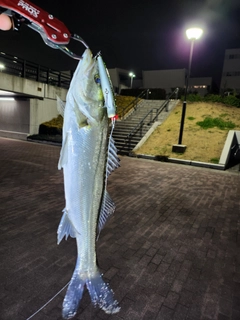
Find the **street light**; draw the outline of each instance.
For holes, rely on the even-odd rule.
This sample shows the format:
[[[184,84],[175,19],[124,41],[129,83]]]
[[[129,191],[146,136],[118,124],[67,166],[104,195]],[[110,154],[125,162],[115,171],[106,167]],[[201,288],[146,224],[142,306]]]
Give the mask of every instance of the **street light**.
[[[131,86],[130,87],[132,88],[133,79],[135,76],[136,75],[132,72],[130,72],[129,75],[131,79]]]
[[[2,71],[5,67],[1,62],[0,65],[0,71]]]
[[[178,146],[182,144],[182,139],[184,124],[186,109],[186,100],[187,96],[188,86],[191,70],[192,58],[194,45],[194,41],[200,38],[203,32],[203,30],[199,28],[191,28],[186,30],[186,34],[188,39],[191,40],[190,54],[189,57],[189,65],[186,79],[185,92],[184,100],[182,108],[182,114],[180,128],[179,136],[178,145],[174,145],[172,151],[181,153],[185,151],[186,146]]]

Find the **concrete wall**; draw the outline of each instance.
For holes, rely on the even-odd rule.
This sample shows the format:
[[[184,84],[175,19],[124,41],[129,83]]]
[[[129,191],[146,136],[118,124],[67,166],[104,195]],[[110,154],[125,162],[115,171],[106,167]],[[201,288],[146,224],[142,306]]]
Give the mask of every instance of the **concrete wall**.
[[[0,136],[9,137],[21,137],[26,138],[27,135],[38,134],[39,126],[41,123],[50,120],[58,115],[56,99],[57,95],[64,101],[66,101],[67,90],[65,89],[14,76],[2,73],[0,73],[0,90],[3,90],[16,93],[19,95],[24,95],[24,100],[17,99],[13,101],[0,101]],[[15,134],[17,131],[19,134]]]
[[[31,95],[41,98],[45,97],[44,96],[44,83],[42,83],[11,75],[3,73],[0,73],[0,90],[4,90],[12,92],[24,94]]]
[[[57,102],[56,97],[58,96],[64,101],[66,101],[67,90],[62,88],[56,87],[50,85],[44,84],[44,98],[43,100],[35,99],[30,99],[30,118],[29,133],[30,135],[34,134],[38,134],[39,130],[39,125],[44,122],[48,121],[58,116],[57,106]]]
[[[34,134],[38,134],[39,130],[39,125],[44,122],[51,120],[53,118],[58,116],[57,105],[57,104],[56,100],[50,99],[39,100],[37,99],[31,99],[30,102],[30,118],[29,133],[30,135]]]
[[[42,99],[47,98],[52,99],[56,99],[56,95],[60,96],[61,99],[64,100],[66,99],[67,90],[63,88],[57,87],[39,82],[38,82],[31,80],[3,73],[0,73],[0,90],[3,90],[16,93],[21,95],[22,94],[30,97],[34,97]]]
[[[44,98],[49,99],[51,99],[56,100],[56,96],[58,96],[64,101],[66,101],[66,97],[68,90],[63,88],[58,87],[46,84],[44,84]]]

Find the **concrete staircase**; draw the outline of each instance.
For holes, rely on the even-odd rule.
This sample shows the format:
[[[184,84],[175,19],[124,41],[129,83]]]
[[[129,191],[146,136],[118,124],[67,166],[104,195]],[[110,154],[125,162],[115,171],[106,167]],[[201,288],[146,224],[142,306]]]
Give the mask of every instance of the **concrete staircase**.
[[[127,118],[117,121],[113,133],[113,137],[115,141],[115,144],[120,154],[128,154],[135,147],[148,131],[153,124],[149,122],[155,117],[157,109],[161,108],[165,102],[165,100],[142,100],[138,105],[136,110],[134,110],[129,114]],[[177,104],[178,100],[170,100],[166,111],[166,108],[164,108],[159,115],[157,121],[161,123],[167,118],[171,111]],[[151,114],[143,121],[143,125],[136,131],[136,127],[139,123],[153,108],[152,116]]]

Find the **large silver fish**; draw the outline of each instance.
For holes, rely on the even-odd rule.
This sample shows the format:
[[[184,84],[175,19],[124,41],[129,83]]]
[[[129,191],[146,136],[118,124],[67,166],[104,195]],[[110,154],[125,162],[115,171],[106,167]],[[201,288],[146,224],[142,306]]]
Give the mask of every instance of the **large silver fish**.
[[[115,206],[106,190],[107,176],[120,165],[112,138],[108,138],[108,118],[115,115],[115,107],[110,86],[102,60],[101,56],[93,58],[90,50],[86,49],[73,77],[67,96],[67,100],[64,112],[63,141],[58,168],[63,168],[64,176],[64,185],[66,206],[58,230],[58,243],[65,237],[71,236],[76,238],[78,255],[75,269],[64,300],[62,315],[66,320],[75,316],[86,284],[92,301],[107,313],[115,313],[119,311],[118,303],[114,299],[112,291],[102,278],[97,267],[95,245],[96,237],[104,225],[108,217],[114,212]]]

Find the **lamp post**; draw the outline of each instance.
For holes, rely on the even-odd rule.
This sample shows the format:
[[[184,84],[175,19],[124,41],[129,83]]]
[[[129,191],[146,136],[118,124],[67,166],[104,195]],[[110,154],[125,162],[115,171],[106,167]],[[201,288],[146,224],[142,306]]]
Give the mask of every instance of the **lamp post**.
[[[130,72],[129,75],[131,79],[131,83],[130,87],[132,88],[133,79],[135,76],[136,75],[132,72]]]
[[[185,151],[186,146],[183,147],[185,148],[181,148],[179,145],[183,144],[182,143],[182,139],[184,124],[186,109],[187,101],[186,103],[188,87],[191,70],[192,59],[194,44],[195,40],[199,39],[201,36],[203,32],[203,30],[199,28],[191,28],[186,30],[186,34],[188,39],[191,40],[191,45],[190,49],[189,62],[188,70],[186,79],[185,88],[184,103],[183,101],[182,112],[180,128],[179,137],[178,143],[179,148],[175,148],[175,151],[173,145],[173,151],[176,152],[180,152],[180,153]]]

